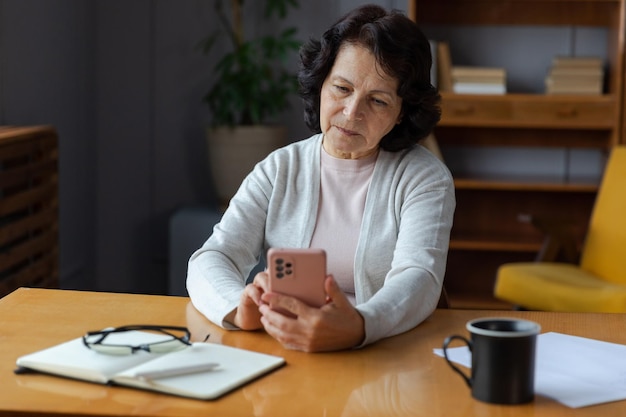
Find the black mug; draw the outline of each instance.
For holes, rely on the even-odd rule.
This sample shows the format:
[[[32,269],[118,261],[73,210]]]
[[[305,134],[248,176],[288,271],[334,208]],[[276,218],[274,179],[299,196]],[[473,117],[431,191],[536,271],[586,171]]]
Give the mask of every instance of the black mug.
[[[466,327],[471,336],[471,340],[459,335],[453,335],[446,338],[443,345],[443,350],[446,361],[454,371],[461,375],[471,389],[472,396],[481,401],[498,404],[519,404],[531,402],[534,398],[534,387],[536,344],[536,340],[540,330],[539,324],[526,320],[511,318],[482,318],[473,320],[467,323]],[[460,340],[467,344],[472,354],[471,367],[471,378],[450,361],[447,353],[448,345],[455,339]]]

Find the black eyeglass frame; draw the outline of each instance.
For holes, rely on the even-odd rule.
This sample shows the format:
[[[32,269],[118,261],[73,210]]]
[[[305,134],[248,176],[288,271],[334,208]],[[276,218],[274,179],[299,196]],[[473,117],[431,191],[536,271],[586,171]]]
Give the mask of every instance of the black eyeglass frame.
[[[118,327],[96,331],[88,331],[82,338],[83,344],[90,349],[95,345],[117,347],[130,349],[129,354],[133,354],[138,351],[142,350],[147,352],[151,352],[150,346],[157,345],[163,343],[171,343],[171,339],[155,342],[136,345],[116,344],[104,344],[103,342],[107,336],[113,333],[118,333],[128,331],[143,331],[141,330],[157,331],[169,336],[185,345],[189,346],[193,343],[190,342],[191,334],[187,327],[176,326],[142,325],[127,325]],[[173,331],[184,332],[185,336],[181,337],[171,333]],[[100,335],[102,336],[94,341],[87,341],[87,338],[96,336]]]

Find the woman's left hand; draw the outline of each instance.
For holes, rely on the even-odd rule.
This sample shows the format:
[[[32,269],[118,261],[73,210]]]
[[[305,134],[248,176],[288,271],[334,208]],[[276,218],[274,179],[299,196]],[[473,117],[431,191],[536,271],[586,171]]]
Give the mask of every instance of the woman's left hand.
[[[325,282],[325,289],[330,301],[320,308],[311,307],[293,297],[275,293],[264,293],[262,299],[266,304],[260,305],[261,322],[268,334],[275,338],[286,348],[308,352],[330,351],[350,348],[360,345],[365,335],[363,318],[340,289],[333,277],[328,275]],[[277,307],[295,314],[295,318],[289,317],[276,311]]]

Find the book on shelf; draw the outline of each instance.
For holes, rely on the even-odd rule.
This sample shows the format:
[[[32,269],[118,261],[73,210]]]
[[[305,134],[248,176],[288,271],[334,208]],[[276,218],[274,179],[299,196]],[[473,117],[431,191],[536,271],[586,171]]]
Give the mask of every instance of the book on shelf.
[[[213,343],[194,343],[190,346],[181,350],[159,354],[140,351],[127,355],[112,355],[97,352],[86,347],[80,337],[18,358],[16,362],[18,368],[15,372],[34,371],[96,383],[130,387],[185,397],[206,400],[215,399],[244,384],[282,366],[286,363],[283,358]],[[109,338],[115,337],[115,343],[132,345],[157,341],[164,336],[138,331],[129,331],[118,334],[110,334]]]
[[[546,82],[546,94],[584,94],[601,95],[603,92],[603,83],[593,84],[582,84],[560,83],[560,82],[548,79]]]
[[[446,92],[450,92],[453,90],[452,71],[452,63],[449,45],[447,42],[439,41],[441,42],[437,42],[437,82],[439,91]]]
[[[482,67],[454,66],[451,70],[453,85],[453,91],[458,94],[506,94],[506,69],[497,67]]]
[[[583,77],[593,78],[591,77],[602,78],[604,75],[604,69],[601,67],[581,67],[571,66],[573,67],[565,66],[553,66],[549,71],[551,75],[562,77]]]
[[[457,94],[492,94],[497,95],[506,94],[506,86],[502,84],[494,83],[484,83],[478,82],[474,83],[470,82],[458,82],[454,84],[453,91]]]
[[[549,76],[546,80],[546,85],[550,87],[555,87],[575,89],[592,89],[600,93],[602,89],[603,84],[603,80],[600,78],[570,77],[565,77]]]
[[[552,65],[554,67],[602,67],[604,63],[603,59],[599,57],[589,56],[581,56],[577,57],[567,56],[556,56],[553,58]]]
[[[602,94],[604,83],[604,64],[602,58],[592,57],[566,57],[558,56],[554,58],[545,80],[546,94],[593,94],[597,95]]]
[[[454,80],[464,80],[484,79],[496,82],[506,82],[506,71],[504,68],[496,67],[452,66],[452,76]]]

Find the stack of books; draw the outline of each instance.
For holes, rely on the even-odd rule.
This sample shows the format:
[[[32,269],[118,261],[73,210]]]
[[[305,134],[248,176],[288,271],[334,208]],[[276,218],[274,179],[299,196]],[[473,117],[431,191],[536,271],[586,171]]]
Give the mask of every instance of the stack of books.
[[[603,93],[604,78],[603,59],[594,57],[555,57],[545,81],[546,89],[546,94],[593,94],[598,95]]]
[[[451,71],[453,87],[453,92],[459,94],[506,94],[506,71],[504,68],[490,67],[453,66]]]

